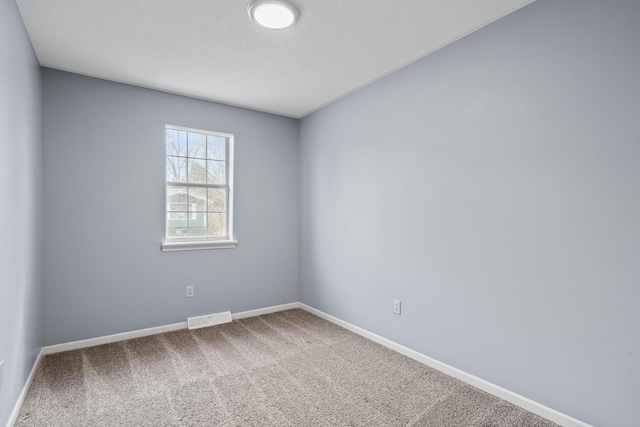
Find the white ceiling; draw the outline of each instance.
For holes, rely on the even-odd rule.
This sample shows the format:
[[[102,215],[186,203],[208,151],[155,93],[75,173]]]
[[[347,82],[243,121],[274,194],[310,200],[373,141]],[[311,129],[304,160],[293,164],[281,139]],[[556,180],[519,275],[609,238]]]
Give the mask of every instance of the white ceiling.
[[[219,102],[296,118],[302,117],[341,97],[458,39],[533,1],[529,0],[294,0],[300,11],[300,21],[293,29],[279,32],[265,30],[250,21],[247,11],[248,0],[16,0],[39,61],[42,66]]]

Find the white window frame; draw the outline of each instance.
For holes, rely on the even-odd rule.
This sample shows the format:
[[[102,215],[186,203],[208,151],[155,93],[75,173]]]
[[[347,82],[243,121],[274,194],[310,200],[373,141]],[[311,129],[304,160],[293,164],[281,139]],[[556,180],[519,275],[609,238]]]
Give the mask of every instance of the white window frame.
[[[167,208],[165,212],[165,241],[160,245],[163,252],[209,249],[233,248],[237,247],[237,241],[233,237],[233,197],[234,135],[232,134],[218,132],[172,125],[166,124],[163,135],[164,146],[166,151],[166,131],[171,130],[197,133],[225,138],[226,142],[226,158],[225,162],[226,166],[226,184],[209,184],[174,182],[168,182],[165,174],[165,188],[169,185],[187,185],[191,187],[210,188],[222,188],[227,190],[227,210],[226,214],[227,222],[227,235],[218,237],[200,236],[189,236],[167,237],[167,226],[170,213],[168,200],[164,200]],[[165,162],[167,157],[165,150]]]

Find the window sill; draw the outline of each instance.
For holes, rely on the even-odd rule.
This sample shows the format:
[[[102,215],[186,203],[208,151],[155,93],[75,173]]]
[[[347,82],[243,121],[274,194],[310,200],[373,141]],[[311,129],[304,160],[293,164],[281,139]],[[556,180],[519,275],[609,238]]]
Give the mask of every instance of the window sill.
[[[183,251],[198,250],[221,249],[232,249],[237,247],[237,240],[211,240],[209,241],[166,241],[162,243],[161,248],[163,252]]]

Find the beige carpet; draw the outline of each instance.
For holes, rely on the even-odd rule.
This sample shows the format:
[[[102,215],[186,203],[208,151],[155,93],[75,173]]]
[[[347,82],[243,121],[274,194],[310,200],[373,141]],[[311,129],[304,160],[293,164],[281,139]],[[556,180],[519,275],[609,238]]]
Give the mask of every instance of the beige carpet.
[[[46,356],[42,359],[15,426],[355,426],[554,426],[550,422],[306,312],[296,309],[237,321],[227,324],[190,331],[184,330]]]

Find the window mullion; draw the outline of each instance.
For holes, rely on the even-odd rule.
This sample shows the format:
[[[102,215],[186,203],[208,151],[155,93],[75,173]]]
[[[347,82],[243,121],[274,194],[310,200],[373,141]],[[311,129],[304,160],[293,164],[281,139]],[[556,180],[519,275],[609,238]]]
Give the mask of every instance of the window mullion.
[[[195,187],[204,188],[219,188],[221,189],[228,188],[228,185],[224,184],[215,184],[197,183],[175,182],[168,181],[165,183],[169,186]]]

